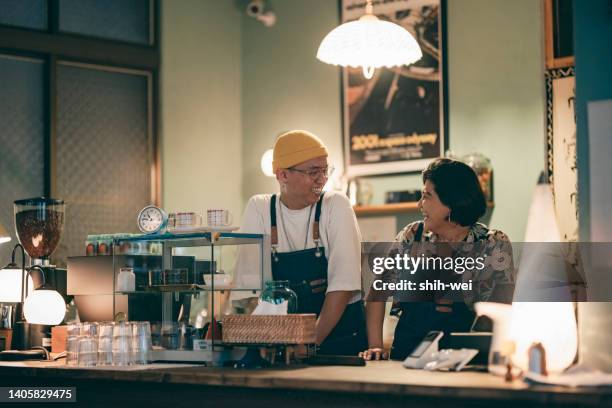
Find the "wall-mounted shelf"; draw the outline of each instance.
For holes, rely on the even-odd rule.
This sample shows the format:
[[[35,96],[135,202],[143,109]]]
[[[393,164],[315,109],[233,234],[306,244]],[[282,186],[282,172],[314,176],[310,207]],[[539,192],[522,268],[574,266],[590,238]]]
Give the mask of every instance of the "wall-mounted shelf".
[[[378,205],[366,206],[354,206],[353,208],[357,216],[365,216],[388,215],[394,215],[400,213],[418,212],[418,202],[404,202],[402,203],[395,203]],[[487,205],[488,208],[494,208],[494,202],[488,202]]]

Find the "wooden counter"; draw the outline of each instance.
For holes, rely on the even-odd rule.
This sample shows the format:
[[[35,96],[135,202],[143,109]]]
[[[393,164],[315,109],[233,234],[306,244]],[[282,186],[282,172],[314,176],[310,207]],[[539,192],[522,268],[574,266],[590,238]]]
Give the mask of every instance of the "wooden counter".
[[[612,406],[612,389],[530,386],[521,381],[506,383],[500,378],[481,372],[446,373],[404,369],[398,361],[368,362],[366,367],[325,366],[321,367],[294,367],[282,369],[243,370],[227,368],[210,368],[199,366],[146,366],[136,369],[67,368],[60,363],[0,363],[0,385],[5,386],[45,385],[50,386],[77,386],[77,401],[87,401],[89,406],[102,406],[129,401],[148,401],[147,406],[193,406],[193,402],[208,402],[217,407],[239,406],[245,407],[305,407],[332,406],[337,407],[374,406],[379,407],[402,406],[438,406],[448,403],[449,407],[470,406],[548,406]]]

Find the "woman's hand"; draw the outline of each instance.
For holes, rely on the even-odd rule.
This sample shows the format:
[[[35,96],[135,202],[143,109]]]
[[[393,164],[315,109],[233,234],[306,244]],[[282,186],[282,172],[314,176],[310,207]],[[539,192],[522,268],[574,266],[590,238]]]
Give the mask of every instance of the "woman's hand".
[[[368,349],[364,351],[359,353],[359,357],[361,357],[365,360],[385,360],[389,358],[388,354],[383,348],[379,347],[369,347]]]

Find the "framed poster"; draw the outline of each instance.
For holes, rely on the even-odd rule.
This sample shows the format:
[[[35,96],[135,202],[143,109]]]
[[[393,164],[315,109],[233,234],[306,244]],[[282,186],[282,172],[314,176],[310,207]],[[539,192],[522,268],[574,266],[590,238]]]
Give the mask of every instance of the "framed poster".
[[[575,84],[575,72],[574,67],[566,67],[547,70],[546,75],[547,112],[546,120],[547,124],[547,166],[549,181],[552,186],[555,211],[560,234],[563,241],[578,241],[578,212],[576,148]]]
[[[548,69],[564,67],[574,64],[573,35],[573,0],[544,0],[545,28],[545,44],[546,66]]]
[[[443,50],[443,27],[442,20],[444,0],[374,0],[374,13],[380,18],[400,25],[410,32],[418,42],[423,53],[422,59],[409,66],[377,69],[369,81],[363,76],[361,68],[343,68],[343,126],[344,164],[348,177],[421,171],[432,159],[442,156],[445,150]],[[365,0],[341,0],[342,23],[357,19],[365,13]]]

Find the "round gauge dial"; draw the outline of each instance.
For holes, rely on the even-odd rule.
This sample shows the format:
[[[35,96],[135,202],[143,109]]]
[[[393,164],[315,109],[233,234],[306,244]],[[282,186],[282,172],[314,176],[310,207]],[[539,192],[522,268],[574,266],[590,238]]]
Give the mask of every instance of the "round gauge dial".
[[[137,220],[139,229],[144,233],[155,233],[160,231],[166,225],[168,217],[166,213],[161,209],[155,206],[151,205],[142,209],[139,214]]]

